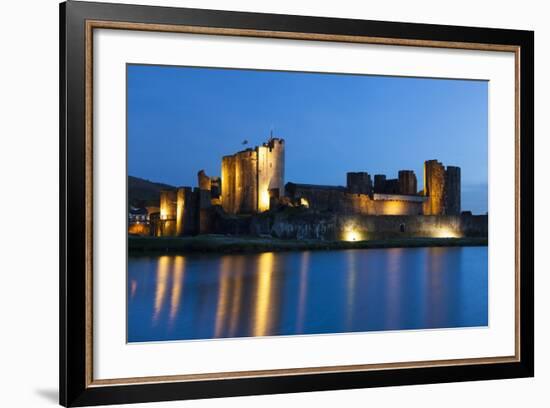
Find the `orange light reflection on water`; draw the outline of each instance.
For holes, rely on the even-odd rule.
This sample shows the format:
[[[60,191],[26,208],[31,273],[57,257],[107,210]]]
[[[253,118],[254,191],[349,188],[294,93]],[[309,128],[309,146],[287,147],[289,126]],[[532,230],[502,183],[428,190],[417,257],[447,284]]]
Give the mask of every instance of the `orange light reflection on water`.
[[[182,256],[176,256],[174,260],[172,283],[171,296],[170,309],[170,313],[169,320],[171,325],[173,324],[178,314],[181,301],[182,293],[183,283],[185,272],[185,258]]]
[[[259,275],[257,287],[255,318],[253,333],[254,336],[264,336],[268,334],[270,330],[271,316],[270,312],[272,283],[274,255],[270,253],[263,253],[259,256],[258,265],[258,271]]]
[[[219,287],[218,296],[215,319],[215,337],[222,337],[226,322],[226,317],[229,307],[230,297],[230,275],[232,271],[233,257],[228,256],[224,256],[221,261],[221,265],[219,275]]]
[[[159,259],[157,268],[156,285],[154,305],[153,324],[155,324],[158,320],[164,301],[166,295],[166,291],[168,283],[170,263],[170,256],[161,256]]]

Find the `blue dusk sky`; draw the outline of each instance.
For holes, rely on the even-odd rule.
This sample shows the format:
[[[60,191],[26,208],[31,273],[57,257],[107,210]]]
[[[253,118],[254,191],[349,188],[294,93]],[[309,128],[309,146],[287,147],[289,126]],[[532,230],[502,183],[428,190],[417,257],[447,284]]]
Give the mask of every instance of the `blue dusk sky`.
[[[460,166],[462,173],[462,209],[484,214],[487,210],[488,158],[488,82],[480,81],[290,72],[136,65],[127,65],[128,174],[134,176],[178,186],[197,186],[197,171],[204,169],[208,175],[221,175],[221,157],[266,141],[273,130],[273,136],[285,139],[286,149],[285,182],[345,185],[347,171],[366,171],[372,174],[385,174],[390,178],[396,178],[399,169],[415,170],[419,190],[423,188],[423,164],[425,160],[437,159],[445,165]]]

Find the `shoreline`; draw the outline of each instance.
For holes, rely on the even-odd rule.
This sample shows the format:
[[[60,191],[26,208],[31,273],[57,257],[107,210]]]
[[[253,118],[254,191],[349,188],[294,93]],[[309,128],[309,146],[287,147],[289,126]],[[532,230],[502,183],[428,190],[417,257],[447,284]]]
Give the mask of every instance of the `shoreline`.
[[[355,241],[285,240],[273,238],[267,238],[244,236],[205,235],[189,237],[128,237],[128,254],[159,253],[219,253],[223,254],[236,253],[249,253],[318,250],[367,249],[400,248],[446,247],[488,246],[488,237],[442,238],[393,238],[373,240]]]

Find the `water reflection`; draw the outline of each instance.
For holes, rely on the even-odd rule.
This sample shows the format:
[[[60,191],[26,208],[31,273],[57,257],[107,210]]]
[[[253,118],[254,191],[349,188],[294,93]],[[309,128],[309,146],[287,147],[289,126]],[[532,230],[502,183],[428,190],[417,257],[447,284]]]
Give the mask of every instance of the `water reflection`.
[[[487,325],[487,247],[467,248],[434,248],[361,250],[273,253],[241,255],[199,255],[144,257],[130,257],[128,283],[128,341],[144,341],[305,334],[475,326]]]
[[[161,256],[158,263],[156,285],[154,306],[153,323],[156,323],[158,319],[161,312],[162,307],[166,293],[169,275],[169,270],[171,259],[169,256]]]
[[[176,318],[180,308],[181,295],[185,271],[185,258],[182,256],[176,256],[174,260],[173,282],[172,289],[170,311],[169,321],[171,326]]]
[[[296,333],[302,333],[304,329],[304,325],[306,317],[307,302],[308,275],[310,268],[310,251],[306,251],[301,254],[300,265],[299,285],[298,300],[297,316],[296,323]]]
[[[271,302],[271,294],[273,282],[273,267],[274,257],[273,253],[264,253],[259,256],[258,263],[258,278],[255,313],[255,323],[253,331],[253,336],[264,336],[270,333],[269,329],[271,323],[273,310]]]

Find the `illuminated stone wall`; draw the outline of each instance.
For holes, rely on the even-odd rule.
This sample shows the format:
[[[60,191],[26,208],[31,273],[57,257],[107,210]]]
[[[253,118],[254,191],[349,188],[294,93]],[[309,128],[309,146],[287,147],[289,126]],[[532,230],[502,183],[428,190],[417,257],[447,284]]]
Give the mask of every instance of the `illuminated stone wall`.
[[[379,215],[418,215],[423,213],[423,203],[426,198],[418,196],[411,196],[384,194],[375,194],[372,196],[365,194],[357,194],[349,193],[345,187],[322,186],[291,183],[287,183],[286,188],[286,193],[294,202],[299,203],[302,199],[306,202],[309,209],[322,212],[334,212],[344,214]]]
[[[458,238],[463,237],[488,237],[488,219],[487,215],[479,216],[462,216],[440,215],[437,216],[337,216],[337,229],[339,233],[338,239],[349,240],[351,232],[355,234],[355,240],[376,239],[406,237]]]
[[[200,190],[209,191],[211,190],[211,178],[206,174],[204,170],[200,170],[197,175],[199,188]]]
[[[437,216],[407,215],[395,216],[383,215],[379,216],[365,215],[325,214],[314,214],[310,213],[291,217],[275,215],[268,223],[264,218],[263,223],[252,222],[256,228],[253,232],[259,234],[269,234],[282,239],[311,239],[356,241],[374,239],[421,237],[436,238],[478,237],[487,237],[488,232],[487,215],[479,216],[451,216],[441,215]]]
[[[270,191],[278,190],[281,194],[284,190],[284,139],[271,139],[270,141],[253,149],[248,149],[229,156],[223,156],[222,161],[221,184],[221,203],[224,210],[230,214],[249,214],[268,210],[270,205]]]
[[[375,215],[421,215],[423,212],[423,201],[417,200],[416,201],[403,199],[398,199],[397,196],[393,196],[394,198],[372,200],[374,205],[374,211],[369,214]]]
[[[160,193],[160,230],[162,236],[174,236],[176,233],[177,202],[177,194],[175,190],[162,190]]]
[[[235,156],[224,156],[222,159],[222,165],[221,172],[222,186],[221,193],[222,207],[226,212],[230,214],[234,214],[236,209],[235,202],[235,180],[236,176],[235,171]]]
[[[303,198],[309,209],[317,211],[336,211],[340,209],[346,191],[346,187],[314,185],[307,184],[287,183],[285,187],[286,195],[294,202],[299,203]]]
[[[199,190],[188,187],[182,187],[177,189],[177,202],[176,225],[176,229],[175,236],[193,235],[198,232],[198,222],[199,200]]]
[[[445,170],[443,165],[436,160],[430,160],[425,162],[424,167],[424,195],[428,197],[424,207],[424,215],[440,215],[444,214],[444,199],[445,177]]]
[[[266,143],[256,148],[258,156],[258,205],[257,207],[259,212],[269,210],[270,206],[270,191],[272,196],[277,190],[281,196],[284,192],[284,178],[285,156],[285,147],[283,139],[272,138]]]
[[[185,204],[190,198],[188,193],[191,188],[178,188],[176,195],[177,199],[176,204],[176,235],[180,237],[183,233],[184,227]]]
[[[370,196],[362,194],[356,194],[344,193],[339,212],[345,214],[376,215],[417,215],[422,214],[423,208],[423,201],[419,200],[414,201],[405,196],[393,195],[375,195],[373,200]]]
[[[461,212],[461,171],[459,167],[449,166],[446,169],[441,163],[436,160],[425,161],[424,168],[424,195],[428,197],[428,201],[424,204],[424,215],[459,215]]]
[[[231,156],[226,156],[222,158],[222,206],[225,211],[230,214],[247,213],[255,213],[257,210],[257,169],[258,155],[256,150],[248,149]]]
[[[235,187],[235,200],[236,206],[235,213],[253,213],[257,212],[257,199],[258,193],[257,178],[258,158],[257,151],[253,150],[247,150],[236,155],[235,174],[236,172]]]
[[[181,187],[173,190],[162,190],[160,196],[160,212],[157,218],[153,217],[151,223],[151,234],[155,236],[174,236],[193,235],[199,233],[199,200],[200,196],[199,189],[193,189],[189,187]]]

